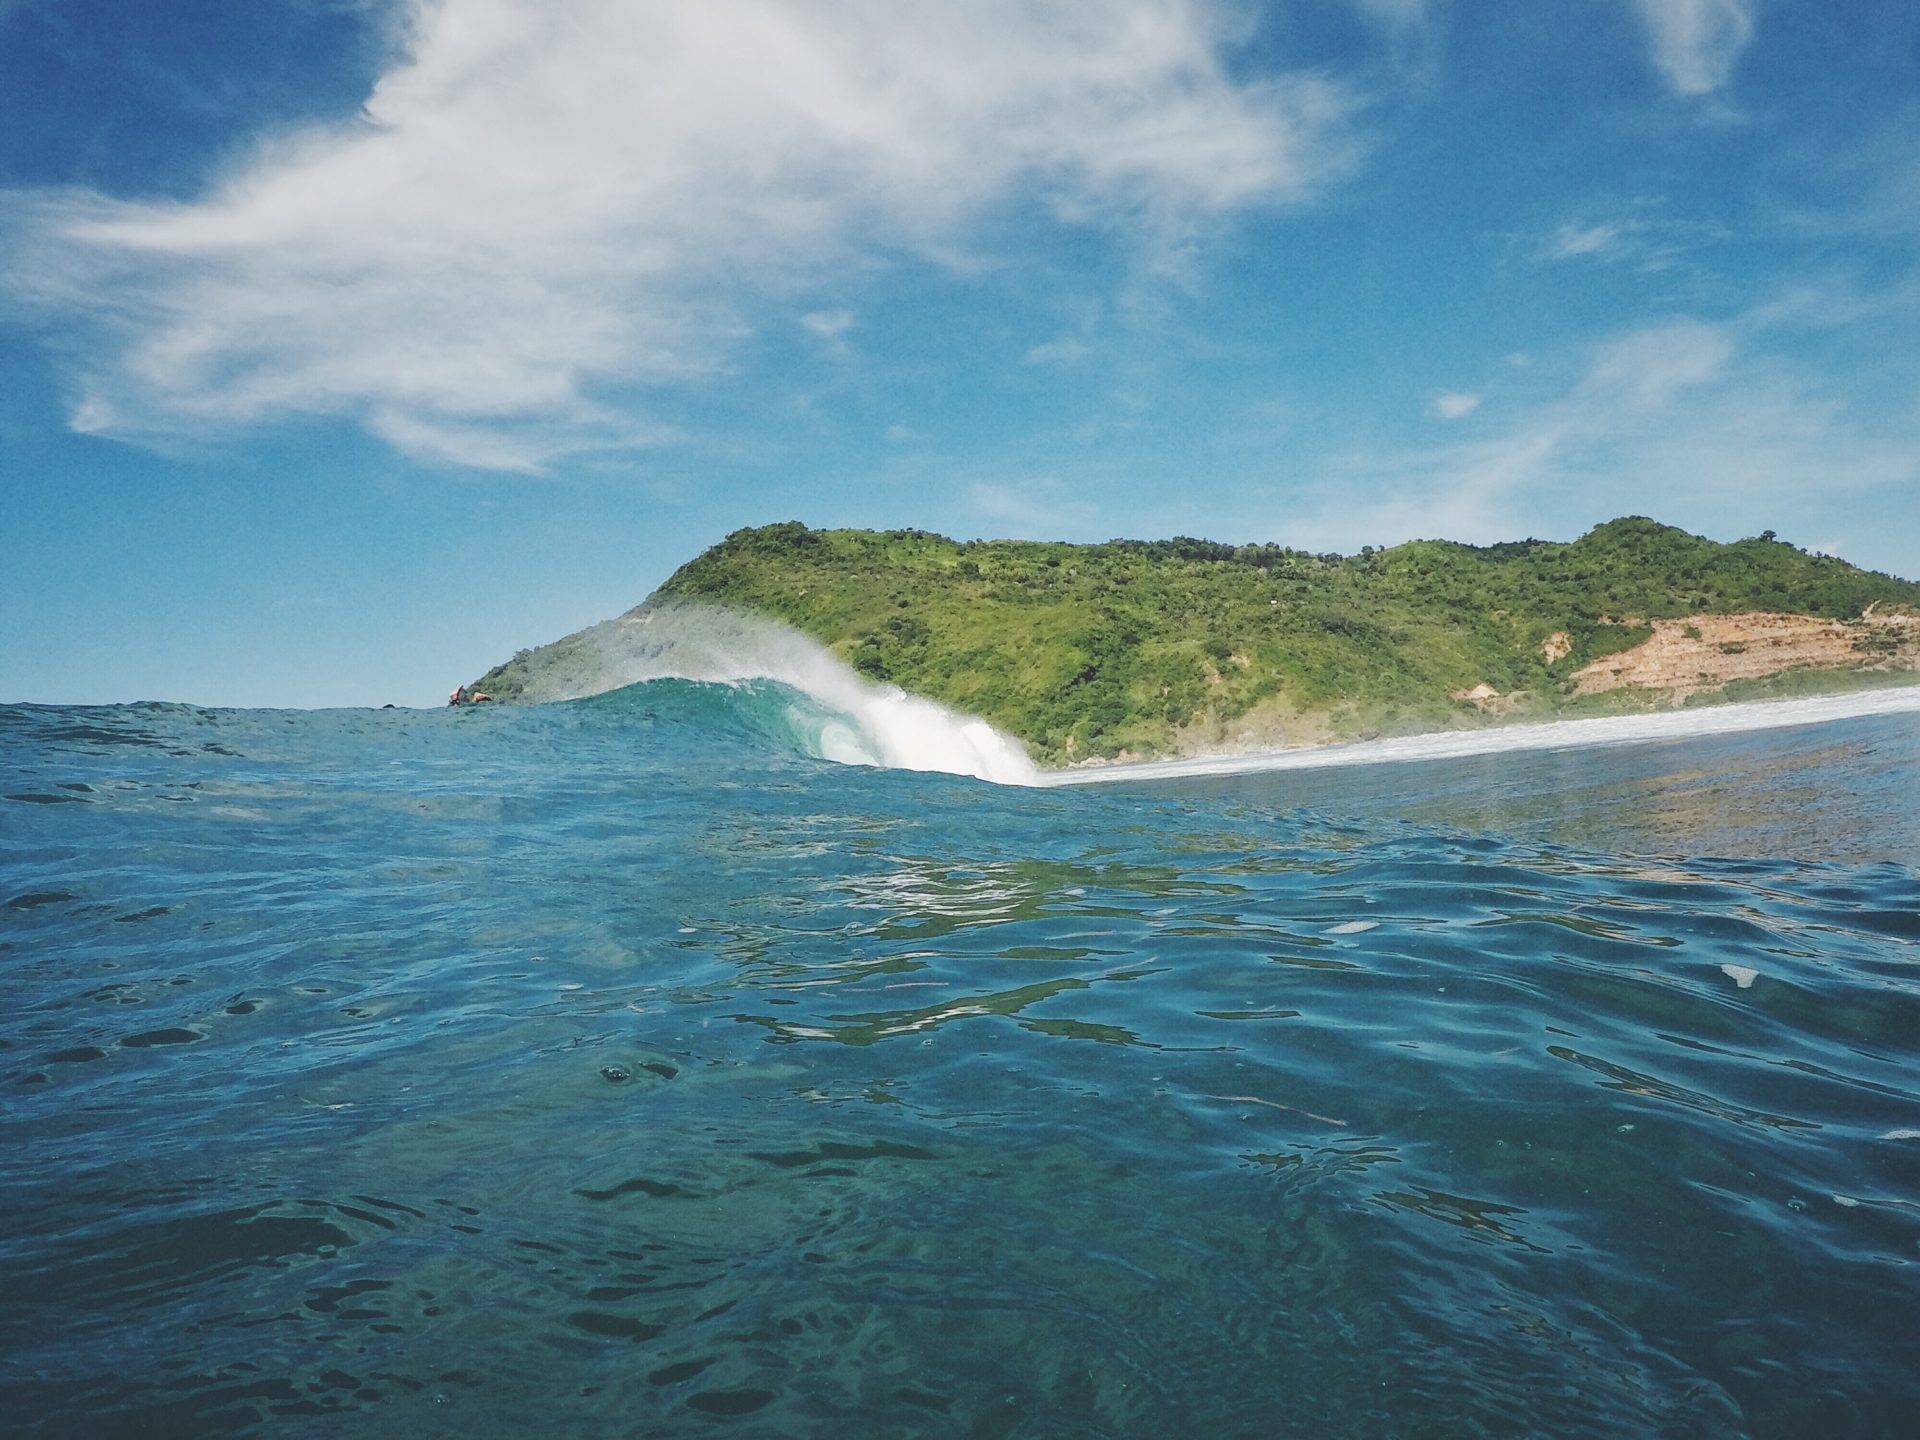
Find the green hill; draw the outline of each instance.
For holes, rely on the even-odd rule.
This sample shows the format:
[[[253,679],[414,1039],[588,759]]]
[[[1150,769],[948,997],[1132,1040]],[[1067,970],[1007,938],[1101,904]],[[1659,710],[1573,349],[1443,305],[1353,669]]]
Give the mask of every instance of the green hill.
[[[1920,664],[1920,586],[1761,536],[1724,545],[1637,516],[1603,524],[1571,544],[1529,540],[1483,547],[1425,540],[1343,557],[1262,545],[1233,546],[1192,539],[1086,545],[1016,541],[958,542],[920,531],[811,530],[795,521],[739,531],[684,565],[649,599],[708,602],[781,619],[827,645],[860,672],[988,718],[1049,762],[1342,738],[1870,683]],[[477,682],[500,700],[526,699],[527,653]],[[532,654],[564,663],[572,637]],[[1704,630],[1688,617],[1723,617]],[[1595,663],[1624,656],[1618,673]]]

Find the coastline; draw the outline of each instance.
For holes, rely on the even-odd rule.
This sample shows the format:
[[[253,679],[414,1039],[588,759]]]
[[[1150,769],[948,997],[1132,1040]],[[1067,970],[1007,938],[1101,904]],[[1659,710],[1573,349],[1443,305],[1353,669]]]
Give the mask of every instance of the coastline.
[[[1069,767],[1041,771],[1039,785],[1050,788],[1144,780],[1195,778],[1384,763],[1406,763],[1507,752],[1642,743],[1817,724],[1842,719],[1920,712],[1920,679],[1900,683],[1806,696],[1718,703],[1679,708],[1423,732],[1399,737],[1300,745],[1130,761],[1091,760]]]

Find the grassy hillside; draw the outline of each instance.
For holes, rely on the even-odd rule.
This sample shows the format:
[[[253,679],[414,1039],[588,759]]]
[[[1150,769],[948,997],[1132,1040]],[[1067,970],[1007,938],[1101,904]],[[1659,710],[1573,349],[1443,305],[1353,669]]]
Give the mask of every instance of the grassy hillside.
[[[1526,541],[1483,547],[1423,541],[1346,557],[1190,540],[1088,544],[953,541],[923,532],[815,531],[793,522],[739,531],[679,569],[656,596],[712,602],[780,618],[827,644],[861,672],[981,715],[1024,739],[1043,761],[1168,752],[1250,741],[1313,740],[1486,722],[1484,706],[1450,697],[1483,685],[1499,692],[1506,717],[1592,711],[1647,702],[1631,695],[1573,696],[1571,678],[1583,665],[1646,640],[1651,619],[1765,610],[1850,620],[1870,606],[1920,607],[1920,587],[1763,537],[1723,545],[1638,517],[1606,523],[1573,543]],[[479,682],[502,699],[520,694],[516,661]]]

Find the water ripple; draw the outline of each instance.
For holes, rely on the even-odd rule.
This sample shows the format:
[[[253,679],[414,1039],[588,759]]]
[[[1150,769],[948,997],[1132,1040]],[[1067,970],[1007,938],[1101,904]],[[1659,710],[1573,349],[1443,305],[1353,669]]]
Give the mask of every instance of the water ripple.
[[[611,706],[450,715],[0,708],[0,1215],[0,1411],[25,1435],[753,1434],[1822,1436],[1901,1434],[1920,1401],[1920,887],[1911,822],[1880,797],[1920,773],[1920,728],[1904,717],[1586,757],[1547,754],[1139,787],[1028,791],[828,766],[768,750],[663,694],[638,718]],[[1777,798],[1812,788],[1821,796],[1809,830]]]

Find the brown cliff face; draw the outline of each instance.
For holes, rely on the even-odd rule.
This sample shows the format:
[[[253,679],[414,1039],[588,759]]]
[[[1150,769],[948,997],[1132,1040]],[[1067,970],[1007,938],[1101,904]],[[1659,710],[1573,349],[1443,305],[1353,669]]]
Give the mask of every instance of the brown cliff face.
[[[1574,675],[1575,694],[1591,695],[1633,686],[1659,693],[1678,703],[1697,693],[1717,688],[1731,681],[1766,677],[1794,670],[1845,670],[1878,671],[1920,670],[1920,615],[1870,611],[1857,620],[1843,621],[1781,613],[1708,614],[1650,621],[1654,633],[1637,647],[1587,664]]]

